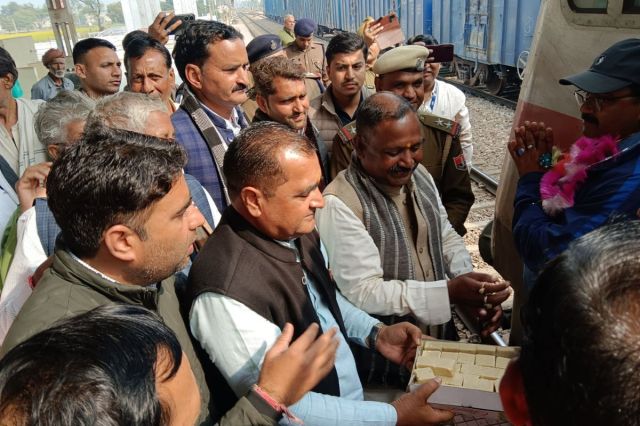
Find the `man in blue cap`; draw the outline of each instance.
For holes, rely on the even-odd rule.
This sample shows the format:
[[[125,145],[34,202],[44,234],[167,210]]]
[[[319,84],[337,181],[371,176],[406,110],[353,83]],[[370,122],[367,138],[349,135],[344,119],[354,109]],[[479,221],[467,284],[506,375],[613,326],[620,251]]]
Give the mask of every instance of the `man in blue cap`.
[[[544,128],[544,123],[528,123],[516,129],[516,140],[509,143],[509,149],[518,170],[519,178],[514,204],[513,235],[517,248],[529,271],[536,273],[546,261],[562,252],[572,240],[606,224],[611,216],[637,217],[640,213],[640,37],[619,41],[596,57],[589,70],[559,80],[560,84],[576,86],[575,97],[580,109],[583,125],[583,135],[593,139],[575,143],[565,157],[565,168],[554,167],[553,173],[543,180],[543,175],[551,166],[550,148],[554,144],[552,128]],[[555,181],[548,178],[557,175]]]
[[[297,21],[294,27],[295,40],[285,48],[285,52],[288,57],[301,67],[308,77],[315,77],[322,88],[322,91],[329,81],[326,71],[325,54],[325,49],[323,44],[313,41],[313,34],[317,28],[316,22],[311,19],[304,18]]]

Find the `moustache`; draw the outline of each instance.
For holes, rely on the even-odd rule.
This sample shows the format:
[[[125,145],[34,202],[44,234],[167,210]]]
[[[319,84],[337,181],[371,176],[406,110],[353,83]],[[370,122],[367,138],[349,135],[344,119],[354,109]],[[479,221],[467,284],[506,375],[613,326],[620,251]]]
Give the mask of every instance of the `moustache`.
[[[407,168],[402,166],[396,165],[389,169],[389,173],[392,175],[405,175],[409,173],[411,173],[417,168],[418,164],[416,162],[413,167]]]
[[[234,86],[233,91],[233,92],[240,91],[247,91],[247,86],[243,84],[241,84]]]
[[[587,122],[593,124],[598,124],[598,122],[597,118],[592,115],[588,114],[581,114],[581,117],[584,122]]]

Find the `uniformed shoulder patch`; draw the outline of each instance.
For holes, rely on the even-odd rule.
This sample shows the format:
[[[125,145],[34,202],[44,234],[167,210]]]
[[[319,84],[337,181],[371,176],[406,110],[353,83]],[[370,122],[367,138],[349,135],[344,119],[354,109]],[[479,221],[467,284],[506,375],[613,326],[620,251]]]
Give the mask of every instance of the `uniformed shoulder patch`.
[[[341,141],[345,144],[351,144],[351,139],[352,141],[356,134],[356,121],[354,120],[341,128],[337,134],[340,138]]]
[[[464,154],[461,154],[453,158],[454,165],[457,170],[466,171],[467,169],[466,160],[465,162]]]
[[[424,125],[446,133],[454,137],[458,137],[460,132],[460,127],[459,123],[449,119],[442,117],[426,112],[420,112],[419,115],[420,120]]]

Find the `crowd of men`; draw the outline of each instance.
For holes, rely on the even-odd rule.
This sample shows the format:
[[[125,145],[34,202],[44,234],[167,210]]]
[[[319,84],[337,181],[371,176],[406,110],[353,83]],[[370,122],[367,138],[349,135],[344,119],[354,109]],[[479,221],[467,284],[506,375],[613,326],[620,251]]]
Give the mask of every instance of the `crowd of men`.
[[[246,46],[239,30],[216,21],[193,21],[179,34],[172,54],[165,48],[171,15],[161,13],[147,32],[132,32],[123,41],[127,91],[119,92],[123,70],[114,45],[94,37],[77,42],[72,52],[79,88],[73,91],[64,75],[64,53],[52,48],[42,59],[49,72],[32,90],[32,101],[10,95],[19,74],[10,55],[0,47],[0,231],[3,235],[0,256],[0,418],[23,424],[111,421],[104,424],[272,424],[300,419],[307,425],[423,425],[449,421],[454,414],[429,406],[426,398],[438,388],[438,378],[390,402],[364,401],[364,386],[379,384],[403,389],[422,336],[456,339],[451,312],[453,304],[476,320],[485,337],[500,326],[503,303],[512,293],[508,282],[475,270],[463,240],[465,220],[474,201],[468,174],[473,152],[469,119],[462,92],[437,78],[439,65],[428,58],[435,38],[422,34],[377,56],[376,35],[381,28],[367,20],[361,34],[339,33],[326,45],[314,42],[315,21],[286,16],[281,34],[258,36]],[[613,378],[573,372],[596,362],[633,371],[639,363],[617,350],[637,337],[632,326],[617,339],[604,339],[596,316],[623,322],[638,292],[631,275],[619,272],[634,262],[639,224],[570,223],[576,215],[563,217],[572,234],[555,247],[558,225],[536,203],[530,187],[539,183],[546,153],[552,146],[552,131],[537,123],[526,123],[509,147],[523,177],[516,205],[516,236],[521,239],[524,258],[541,275],[523,319],[529,333],[519,360],[511,365],[502,387],[505,410],[515,424],[566,424],[572,408],[581,407],[581,418],[622,424],[639,410],[630,388]],[[640,173],[620,159],[636,164],[640,125],[639,40],[626,40],[598,58],[590,71],[561,81],[583,89],[581,108],[590,136],[616,135],[620,148],[587,179],[596,192],[601,174],[622,183],[614,204],[599,199],[603,216],[637,211]],[[548,264],[541,263],[540,247],[566,252]],[[576,197],[574,209],[592,209],[592,200]],[[576,297],[575,316],[557,305]],[[367,71],[375,73],[375,91],[364,84]],[[549,387],[555,400],[552,414],[546,411]],[[618,410],[612,394],[624,396],[624,409]],[[624,114],[611,112],[617,103],[627,103]],[[535,244],[530,241],[541,232],[553,233]],[[176,70],[184,84],[175,88]],[[605,356],[594,347],[607,344]]]

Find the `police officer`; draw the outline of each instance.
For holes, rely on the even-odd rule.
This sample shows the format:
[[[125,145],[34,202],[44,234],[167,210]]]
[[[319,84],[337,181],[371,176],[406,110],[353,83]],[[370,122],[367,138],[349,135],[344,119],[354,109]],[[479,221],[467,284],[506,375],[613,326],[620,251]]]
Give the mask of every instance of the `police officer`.
[[[255,68],[258,63],[267,58],[278,56],[286,56],[279,36],[272,34],[266,34],[255,37],[252,41],[248,43],[246,47],[251,71]],[[307,98],[310,100],[321,95],[321,92],[318,78],[305,75],[305,84],[307,91]],[[249,99],[242,104],[242,106],[249,120],[252,121],[258,107],[255,101],[255,92],[253,88],[248,91]],[[253,87],[253,80],[251,84]]]
[[[286,56],[303,68],[308,77],[316,78],[323,92],[329,81],[326,71],[325,54],[325,48],[323,44],[312,41],[313,35],[317,28],[317,24],[312,19],[304,18],[297,21],[294,27],[295,40],[285,48]]]
[[[469,173],[467,169],[459,139],[460,128],[456,122],[427,112],[419,113],[424,143],[424,152],[422,162],[434,179],[450,222],[456,231],[461,235],[466,234],[465,220],[475,199],[471,187]],[[423,101],[424,96],[423,79],[423,70],[429,51],[424,46],[410,45],[393,48],[379,57],[372,70],[377,74],[375,85],[377,91],[390,91],[405,98],[416,111]],[[347,126],[339,133],[341,146],[334,146],[339,141],[334,141],[333,155],[331,161],[332,171],[339,161],[344,169],[349,164],[352,148],[350,141],[355,134],[355,126]]]

